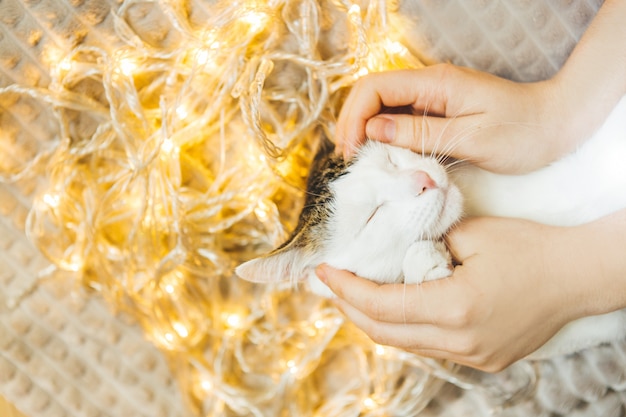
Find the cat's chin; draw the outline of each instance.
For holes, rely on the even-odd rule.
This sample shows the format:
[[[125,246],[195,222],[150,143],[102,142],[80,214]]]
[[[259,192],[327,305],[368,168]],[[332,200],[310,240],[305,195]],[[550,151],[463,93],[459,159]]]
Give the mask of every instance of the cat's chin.
[[[331,291],[329,287],[319,280],[317,276],[314,271],[311,271],[308,276],[308,289],[313,293],[319,296],[327,298],[336,298],[336,295]]]

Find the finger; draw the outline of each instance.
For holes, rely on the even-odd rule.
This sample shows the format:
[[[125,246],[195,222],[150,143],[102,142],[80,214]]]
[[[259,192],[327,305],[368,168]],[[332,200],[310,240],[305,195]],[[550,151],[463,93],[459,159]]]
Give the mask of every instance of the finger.
[[[391,323],[377,322],[339,298],[335,304],[351,322],[359,328],[375,343],[386,346],[390,346],[408,351],[421,356],[437,359],[444,359],[468,366],[476,366],[476,360],[472,350],[467,350],[467,346],[463,344],[461,335],[457,332],[450,332],[435,326],[424,324],[420,325],[412,324]]]
[[[339,148],[349,155],[353,154],[356,146],[365,140],[365,124],[368,119],[380,113],[383,106],[390,107],[395,107],[411,105],[416,111],[423,111],[428,107],[433,114],[445,114],[447,95],[442,92],[441,73],[442,66],[434,66],[419,70],[409,70],[391,71],[369,74],[356,82],[342,107],[337,124],[336,139]]]
[[[375,321],[394,323],[442,324],[447,318],[446,303],[456,303],[455,298],[458,291],[451,284],[452,278],[425,282],[418,285],[394,284],[380,285],[369,280],[359,277],[348,271],[334,269],[327,265],[320,265],[317,270],[318,275],[338,297],[343,300]]]
[[[383,345],[405,349],[431,351],[441,351],[441,341],[444,337],[443,332],[437,327],[425,324],[421,324],[387,323],[374,320],[362,312],[341,299],[336,299],[334,303],[352,323],[362,330],[376,343]]]
[[[444,237],[447,248],[452,258],[462,266],[467,259],[476,254],[475,247],[472,243],[471,236],[466,236],[466,232],[465,223],[471,220],[465,219],[453,226]]]
[[[416,152],[428,154],[443,154],[460,159],[471,159],[465,150],[471,148],[467,143],[475,131],[474,126],[480,124],[479,115],[450,118],[400,114],[382,114],[370,118],[366,124],[366,134],[368,138],[410,149]]]
[[[494,242],[492,240],[507,236],[514,235],[520,232],[516,229],[511,229],[510,234],[502,233],[503,228],[511,221],[503,218],[486,217],[471,217],[463,220],[451,228],[444,238],[447,246],[453,258],[461,263],[463,263],[477,254],[478,248],[484,247],[486,241]]]

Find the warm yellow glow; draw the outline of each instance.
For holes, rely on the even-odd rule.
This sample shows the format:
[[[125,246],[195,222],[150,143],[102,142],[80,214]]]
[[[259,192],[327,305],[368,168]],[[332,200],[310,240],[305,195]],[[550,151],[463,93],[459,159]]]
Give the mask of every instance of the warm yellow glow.
[[[242,313],[225,311],[221,314],[223,322],[226,328],[232,330],[238,330],[243,328],[244,324],[244,319]]]
[[[404,45],[399,42],[388,39],[385,39],[383,46],[385,50],[389,53],[393,55],[403,56],[408,54],[408,50]]]
[[[178,322],[174,322],[173,325],[173,327],[176,331],[179,336],[185,338],[189,335],[189,333],[187,329],[182,323]]]
[[[289,360],[286,364],[288,369],[291,374],[295,374],[298,372],[298,368],[297,363],[293,360]]]
[[[176,108],[176,113],[179,119],[183,120],[187,118],[189,115],[189,111],[186,105],[182,104]]]
[[[43,63],[50,66],[53,70],[50,72],[58,71],[63,68],[56,68],[61,62],[63,67],[68,67],[68,62],[63,63],[64,59],[64,54],[65,52],[58,48],[53,46],[48,46],[43,50],[42,59]]]
[[[318,297],[290,288],[276,276],[272,285],[244,283],[233,274],[234,265],[279,245],[296,224],[309,166],[322,128],[331,132],[343,93],[359,76],[390,68],[404,68],[420,64],[390,30],[385,2],[346,6],[341,1],[320,3],[272,1],[220,2],[203,27],[197,29],[175,6],[183,10],[198,2],[147,2],[167,11],[163,14],[176,21],[169,30],[184,41],[169,43],[165,32],[163,46],[143,42],[154,33],[134,33],[136,26],[120,24],[134,17],[126,11],[131,2],[123,0],[117,28],[123,46],[107,49],[75,47],[64,57],[59,50],[45,50],[55,76],[49,88],[27,90],[34,97],[46,96],[41,104],[54,108],[54,122],[72,137],[31,169],[46,184],[31,212],[27,226],[30,239],[61,269],[75,272],[77,279],[100,293],[115,309],[133,314],[151,340],[171,358],[183,394],[199,407],[199,416],[224,416],[224,409],[249,411],[271,391],[286,410],[300,410],[300,415],[314,415],[315,410],[328,409],[329,415],[353,415],[355,409],[420,411],[414,401],[401,396],[410,380],[410,389],[428,399],[438,390],[426,368],[404,359],[410,354],[375,345],[352,327],[346,326],[340,313]],[[333,57],[320,50],[323,42],[334,42],[334,25],[349,38]],[[13,149],[12,138],[0,136],[0,149]]]
[[[132,76],[135,71],[136,71],[138,67],[138,63],[132,59],[130,58],[123,58],[119,61],[118,66],[119,68],[122,73],[127,76]]]
[[[60,203],[60,199],[58,195],[55,195],[46,193],[43,197],[43,201],[49,206],[53,208],[58,207],[59,203]]]
[[[259,11],[251,10],[242,15],[241,20],[249,25],[251,32],[258,32],[264,28],[266,24],[269,17],[268,17],[266,13]]]
[[[213,388],[213,384],[210,380],[206,379],[202,379],[200,385],[203,390],[208,392],[212,390]]]
[[[363,405],[366,410],[374,410],[377,406],[377,404],[375,400],[370,397],[368,397],[363,400]]]
[[[258,205],[254,210],[254,212],[256,216],[261,222],[265,222],[268,219],[270,207],[269,208],[268,204],[263,201],[259,201]]]
[[[68,59],[64,59],[59,63],[58,68],[59,70],[64,71],[68,71],[72,69],[72,62]]]
[[[196,62],[198,65],[202,66],[206,65],[209,60],[210,56],[210,52],[206,49],[198,49],[195,54]]]
[[[361,67],[358,71],[357,73],[357,77],[362,77],[368,74],[369,72],[368,68],[366,67]]]

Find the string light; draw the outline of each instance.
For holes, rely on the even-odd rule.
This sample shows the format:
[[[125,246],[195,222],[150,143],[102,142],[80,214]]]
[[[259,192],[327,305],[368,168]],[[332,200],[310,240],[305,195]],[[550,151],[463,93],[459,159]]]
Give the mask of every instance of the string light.
[[[138,66],[137,62],[136,62],[130,58],[123,58],[118,62],[119,69],[123,74],[129,77],[133,75],[133,73],[137,70]]]
[[[49,206],[53,208],[54,208],[58,207],[60,200],[58,195],[47,194],[43,194],[43,201]]]
[[[263,415],[264,402],[273,401],[268,416],[275,415],[275,401],[303,416],[325,411],[326,415],[383,410],[393,416],[394,408],[414,416],[436,394],[443,376],[454,374],[454,367],[440,364],[435,377],[432,366],[413,355],[371,343],[322,299],[283,284],[260,286],[237,280],[232,271],[236,264],[278,246],[296,223],[308,168],[322,127],[331,133],[342,90],[369,72],[422,65],[397,39],[384,2],[376,1],[368,6],[338,0],[321,3],[311,0],[271,0],[267,2],[218,2],[204,26],[197,29],[171,2],[150,2],[150,6],[163,8],[178,42],[149,43],[129,22],[132,0],[121,3],[114,20],[122,46],[113,50],[77,46],[64,56],[57,51],[48,51],[53,81],[46,91],[3,87],[0,96],[18,95],[61,110],[45,113],[61,133],[52,150],[34,152],[18,175],[44,175],[48,185],[34,205],[26,224],[29,237],[59,268],[75,272],[79,281],[98,291],[116,309],[132,313],[150,339],[171,358],[185,394],[199,416]],[[322,41],[320,31],[340,24],[350,41],[330,58],[316,50]],[[16,178],[15,167],[1,165],[0,178]],[[3,133],[1,148],[11,148],[16,138]]]

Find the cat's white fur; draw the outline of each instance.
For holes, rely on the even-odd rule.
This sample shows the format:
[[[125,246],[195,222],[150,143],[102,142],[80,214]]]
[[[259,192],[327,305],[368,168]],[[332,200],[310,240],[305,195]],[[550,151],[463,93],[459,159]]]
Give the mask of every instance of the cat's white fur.
[[[478,216],[495,216],[523,218],[546,224],[561,226],[573,226],[592,221],[626,207],[626,96],[618,104],[598,131],[575,151],[550,165],[531,173],[519,176],[499,175],[470,166],[454,171],[454,182],[458,184],[465,198],[465,210],[467,215]],[[602,343],[626,338],[626,311],[622,310],[613,313],[581,319],[568,324],[547,343],[529,357],[536,359],[569,353]],[[588,281],[593,282],[594,277],[590,276]]]

